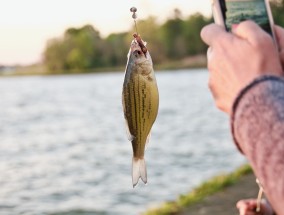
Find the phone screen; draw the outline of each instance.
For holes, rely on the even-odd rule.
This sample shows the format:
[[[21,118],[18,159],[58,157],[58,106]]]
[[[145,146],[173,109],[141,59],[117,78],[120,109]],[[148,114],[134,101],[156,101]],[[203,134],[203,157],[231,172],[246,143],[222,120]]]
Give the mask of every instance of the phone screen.
[[[241,22],[247,20],[252,20],[258,24],[263,29],[272,36],[273,35],[269,19],[268,12],[266,6],[265,0],[220,0],[223,16],[224,17],[227,30],[230,31],[233,27],[238,25]]]

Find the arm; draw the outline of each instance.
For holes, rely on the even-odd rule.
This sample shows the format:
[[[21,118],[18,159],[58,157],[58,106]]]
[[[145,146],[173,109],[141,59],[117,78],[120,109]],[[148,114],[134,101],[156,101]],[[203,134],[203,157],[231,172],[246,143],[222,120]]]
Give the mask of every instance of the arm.
[[[280,28],[276,28],[277,39],[281,50],[277,50],[273,43],[272,38],[254,23],[249,20],[240,24],[234,29],[232,34],[228,33],[218,26],[213,24],[207,26],[202,30],[201,35],[202,39],[210,46],[208,53],[209,86],[217,107],[232,116],[232,129],[235,140],[239,148],[251,163],[255,173],[260,180],[263,186],[268,198],[278,215],[284,215],[284,211],[281,206],[284,201],[284,83],[282,79],[284,62],[283,56],[284,44],[284,31]]]
[[[278,212],[279,215],[284,214],[283,208],[284,196],[284,79],[272,76],[264,76],[254,81],[241,92],[233,106],[232,121],[232,131],[236,144],[249,160],[253,168],[255,173],[263,185],[265,192],[274,210]]]

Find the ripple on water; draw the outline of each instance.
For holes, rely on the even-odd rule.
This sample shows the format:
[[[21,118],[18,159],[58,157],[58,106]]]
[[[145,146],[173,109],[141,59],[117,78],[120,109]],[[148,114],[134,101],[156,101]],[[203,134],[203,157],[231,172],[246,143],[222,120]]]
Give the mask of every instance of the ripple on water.
[[[31,77],[17,77],[0,79],[0,148],[0,212],[6,215],[22,214],[37,215],[86,214],[99,215],[126,214],[135,215],[149,207],[166,200],[173,200],[181,193],[187,192],[202,181],[222,171],[230,171],[244,162],[232,142],[228,126],[228,119],[216,110],[207,87],[207,72],[203,70],[177,71],[156,74],[160,93],[160,108],[158,117],[154,125],[151,139],[146,151],[146,159],[148,174],[148,186],[141,183],[133,190],[131,179],[131,168],[132,154],[131,143],[127,140],[121,104],[121,90],[124,74],[118,73],[65,76]]]

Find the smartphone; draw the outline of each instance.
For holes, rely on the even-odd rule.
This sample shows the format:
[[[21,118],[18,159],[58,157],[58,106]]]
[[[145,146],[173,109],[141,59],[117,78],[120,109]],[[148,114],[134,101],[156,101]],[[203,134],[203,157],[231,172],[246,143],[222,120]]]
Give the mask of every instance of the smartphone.
[[[247,20],[252,20],[258,24],[261,28],[271,35],[276,43],[274,30],[273,29],[274,22],[269,4],[269,0],[212,0],[213,15],[215,23],[220,25],[224,27],[229,32],[236,26],[241,22]]]

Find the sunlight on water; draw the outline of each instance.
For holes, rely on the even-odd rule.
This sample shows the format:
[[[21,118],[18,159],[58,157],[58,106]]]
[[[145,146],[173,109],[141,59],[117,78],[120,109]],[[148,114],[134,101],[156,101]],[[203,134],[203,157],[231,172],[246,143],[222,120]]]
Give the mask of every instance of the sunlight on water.
[[[212,176],[221,172],[230,171],[245,161],[233,145],[229,131],[228,118],[214,107],[207,85],[207,71],[201,69],[195,71],[181,71],[157,73],[157,78],[160,94],[160,108],[159,113],[146,154],[146,160],[148,171],[148,186],[139,184],[136,189],[132,189],[131,172],[132,149],[126,135],[121,102],[121,95],[123,79],[123,73],[64,76],[0,78],[0,186],[0,213],[9,215],[20,214],[126,214],[137,214],[166,200],[172,200]]]

